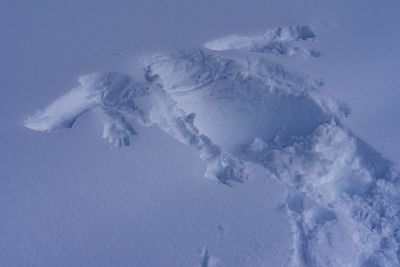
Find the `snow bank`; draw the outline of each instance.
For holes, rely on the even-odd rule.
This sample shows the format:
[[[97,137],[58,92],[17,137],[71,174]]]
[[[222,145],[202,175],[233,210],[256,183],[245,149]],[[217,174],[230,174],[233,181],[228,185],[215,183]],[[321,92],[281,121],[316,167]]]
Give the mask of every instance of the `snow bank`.
[[[130,136],[136,133],[133,125],[140,123],[145,126],[156,126],[183,143],[194,148],[206,165],[206,176],[227,183],[231,181],[243,181],[255,175],[249,165],[257,165],[286,186],[288,193],[285,204],[293,225],[293,248],[290,266],[399,266],[400,242],[398,175],[395,167],[362,141],[341,125],[340,119],[348,113],[347,106],[318,94],[320,83],[290,69],[262,58],[254,59],[233,56],[229,57],[199,50],[192,52],[181,52],[150,57],[145,65],[144,82],[136,82],[127,75],[114,73],[84,75],[80,80],[80,85],[25,121],[26,128],[47,132],[62,128],[69,128],[80,115],[89,110],[99,114],[104,123],[103,137],[113,144],[128,145]],[[216,50],[236,49],[260,52],[276,51],[268,46],[273,44],[286,45],[294,49],[293,42],[315,39],[315,35],[309,26],[275,28],[261,37],[225,38],[206,44],[208,48]]]
[[[319,57],[320,53],[316,50],[310,49],[299,43],[301,41],[308,41],[316,39],[316,35],[311,27],[307,25],[302,25],[298,26],[291,26],[271,28],[262,35],[246,36],[232,35],[207,42],[203,45],[208,49],[217,51],[232,50],[241,50],[253,52],[290,56],[297,54],[301,54],[308,57]]]

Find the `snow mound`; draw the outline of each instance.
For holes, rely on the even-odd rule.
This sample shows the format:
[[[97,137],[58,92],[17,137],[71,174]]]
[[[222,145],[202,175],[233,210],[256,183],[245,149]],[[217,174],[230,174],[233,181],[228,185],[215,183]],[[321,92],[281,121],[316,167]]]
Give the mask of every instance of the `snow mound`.
[[[140,107],[148,93],[146,88],[139,84],[135,84],[128,75],[111,72],[103,74],[96,73],[80,76],[79,81],[80,85],[59,98],[43,110],[39,111],[26,119],[25,126],[30,129],[45,132],[51,132],[58,129],[65,128],[71,128],[80,115],[89,110],[94,110],[103,118],[104,126],[103,137],[109,141],[112,145],[128,145],[130,136],[136,133],[133,127],[128,121],[128,117],[141,117]]]
[[[320,57],[320,53],[313,49],[308,48],[301,44],[298,44],[302,41],[312,41],[316,39],[316,35],[313,30],[309,25],[298,25],[296,26],[291,26],[271,28],[261,35],[248,36],[232,35],[207,42],[203,45],[208,49],[217,51],[232,50],[242,50],[252,52],[265,53],[279,55],[291,56],[297,54],[301,54],[307,57]]]
[[[179,109],[167,93],[160,87],[151,83],[136,83],[128,75],[111,72],[107,73],[82,75],[79,79],[80,85],[59,98],[43,110],[37,112],[25,120],[25,126],[30,129],[45,132],[50,132],[63,128],[71,128],[76,120],[87,111],[92,111],[100,118],[104,125],[102,137],[106,139],[111,145],[121,146],[130,144],[131,137],[136,134],[135,123],[139,123],[143,126],[151,126],[155,125],[170,135],[183,143],[194,147],[201,158],[207,165],[206,176],[210,178],[215,178],[223,182],[227,180],[235,180],[243,177],[240,162],[224,152],[194,126],[195,113],[186,113]]]
[[[283,181],[288,187],[287,205],[292,221],[294,236],[294,252],[291,266],[399,266],[399,242],[398,233],[400,226],[398,207],[400,199],[398,172],[392,164],[384,159],[366,144],[335,122],[322,124],[310,135],[298,142],[281,150],[268,151],[264,149],[255,152],[250,151],[251,161],[260,163],[277,179]]]
[[[253,140],[255,136],[261,136],[274,147],[279,147],[290,144],[299,137],[309,134],[320,124],[345,115],[347,111],[344,105],[323,97],[316,92],[320,83],[309,79],[303,75],[287,71],[283,66],[264,59],[246,60],[228,58],[197,51],[193,53],[180,53],[157,56],[151,60],[146,70],[146,76],[154,83],[163,88],[180,109],[187,113],[196,113],[195,125],[200,131],[209,137],[224,150],[232,154],[241,154]]]
[[[399,174],[395,166],[342,126],[340,119],[348,114],[347,106],[318,94],[318,88],[321,83],[291,69],[261,57],[257,59],[222,55],[214,52],[199,51],[157,55],[149,58],[144,67],[144,81],[139,82],[124,74],[110,73],[84,75],[79,79],[80,85],[55,101],[43,110],[28,118],[25,123],[26,127],[39,131],[48,132],[63,128],[70,128],[78,117],[86,111],[93,110],[104,122],[103,138],[116,145],[129,145],[130,137],[136,133],[134,125],[156,126],[181,142],[192,147],[206,164],[206,176],[227,183],[234,181],[244,181],[254,176],[251,166],[257,165],[286,186],[288,192],[285,205],[293,227],[293,248],[289,266],[400,266],[400,249]],[[222,50],[228,47],[251,50],[262,41],[286,43],[314,39],[315,35],[309,26],[275,28],[261,37],[244,39],[246,44],[222,42],[225,46],[207,45]],[[205,251],[204,264],[208,266],[208,255]]]

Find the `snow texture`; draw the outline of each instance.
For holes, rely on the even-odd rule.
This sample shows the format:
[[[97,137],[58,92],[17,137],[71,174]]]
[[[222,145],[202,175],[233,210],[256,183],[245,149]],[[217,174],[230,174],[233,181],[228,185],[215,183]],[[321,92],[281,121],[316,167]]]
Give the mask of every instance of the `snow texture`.
[[[242,186],[234,182],[243,182],[254,177],[253,166],[261,167],[268,177],[273,177],[288,189],[285,204],[291,221],[293,245],[288,266],[400,266],[399,174],[396,167],[341,124],[341,119],[349,114],[347,106],[319,94],[318,89],[321,83],[291,69],[262,57],[229,56],[215,52],[197,50],[152,56],[144,62],[144,81],[136,81],[128,75],[116,73],[89,74],[81,77],[78,86],[26,120],[25,126],[36,131],[49,132],[63,128],[70,128],[85,111],[92,111],[99,116],[104,124],[103,138],[113,145],[129,145],[132,136],[137,134],[135,125],[158,127],[171,136],[194,149],[206,165],[206,176],[229,185]],[[205,43],[207,48],[213,50],[233,49],[282,55],[291,55],[300,51],[309,55],[315,53],[295,43],[315,39],[315,34],[310,26],[275,27],[260,37],[248,37],[232,36]],[[215,260],[205,247],[201,253],[200,266],[223,266],[223,261]]]
[[[211,41],[207,42],[204,46],[209,49],[217,51],[232,50],[241,50],[260,53],[266,53],[270,54],[291,56],[297,54],[301,54],[307,57],[320,57],[320,52],[308,48],[299,42],[304,41],[313,41],[316,39],[316,35],[311,27],[307,25],[300,25],[298,26],[291,26],[271,28],[262,35],[246,36],[236,35],[232,35]]]

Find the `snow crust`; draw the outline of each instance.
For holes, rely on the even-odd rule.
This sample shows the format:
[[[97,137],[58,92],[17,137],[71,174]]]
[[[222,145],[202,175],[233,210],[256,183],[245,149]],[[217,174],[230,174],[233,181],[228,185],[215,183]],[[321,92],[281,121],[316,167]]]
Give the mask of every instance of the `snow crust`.
[[[144,81],[136,81],[128,75],[113,72],[84,75],[79,79],[79,86],[59,98],[43,110],[26,119],[25,126],[36,131],[49,132],[63,128],[71,128],[76,120],[87,111],[93,111],[104,123],[103,137],[111,144],[116,146],[129,145],[133,136],[137,134],[136,125],[158,127],[171,136],[194,149],[206,165],[206,177],[231,185],[238,186],[257,175],[253,170],[254,166],[262,168],[266,176],[274,178],[285,186],[287,190],[285,205],[291,219],[293,244],[288,266],[400,266],[399,183],[399,173],[394,165],[343,126],[340,120],[349,114],[346,105],[320,95],[318,89],[320,82],[261,56],[257,57],[237,56],[210,51],[197,50],[152,56],[147,59],[144,66]],[[315,39],[316,35],[310,26],[274,27],[261,36],[246,37],[240,36],[231,36],[205,43],[206,48],[217,51],[236,49],[246,52],[271,53],[277,55],[291,55],[299,52],[309,55],[316,54],[297,43]],[[222,261],[212,264],[207,250],[204,249],[201,266],[224,266]]]

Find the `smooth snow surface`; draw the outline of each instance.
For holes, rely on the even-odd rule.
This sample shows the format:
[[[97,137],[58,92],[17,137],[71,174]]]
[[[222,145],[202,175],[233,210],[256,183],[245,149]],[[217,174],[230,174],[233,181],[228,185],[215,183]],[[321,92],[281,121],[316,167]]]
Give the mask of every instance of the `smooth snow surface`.
[[[33,130],[49,132],[62,128],[70,128],[79,117],[87,111],[95,111],[104,125],[103,136],[112,145],[129,145],[133,136],[149,130],[145,127],[155,126],[182,143],[191,147],[206,165],[206,177],[216,180],[239,190],[261,182],[273,179],[283,185],[284,205],[290,220],[291,231],[279,234],[291,236],[292,244],[281,263],[264,248],[266,242],[262,236],[264,230],[260,228],[255,236],[249,234],[245,239],[254,241],[244,259],[233,253],[225,256],[223,247],[235,244],[224,240],[225,225],[219,225],[221,248],[204,246],[200,252],[199,266],[264,266],[269,259],[276,266],[396,266],[400,266],[399,174],[395,166],[343,126],[340,120],[348,114],[348,108],[343,104],[322,96],[317,92],[321,82],[259,55],[255,56],[248,52],[264,52],[286,56],[294,53],[286,51],[309,51],[295,43],[317,38],[310,26],[276,27],[266,32],[262,37],[243,37],[233,36],[206,43],[207,49],[218,50],[237,49],[242,52],[230,53],[199,50],[151,56],[145,60],[143,78],[137,81],[128,75],[111,72],[85,75],[80,78],[78,86],[26,120],[24,125]],[[248,195],[255,194],[257,186],[251,186]],[[268,194],[254,202],[268,201]]]

